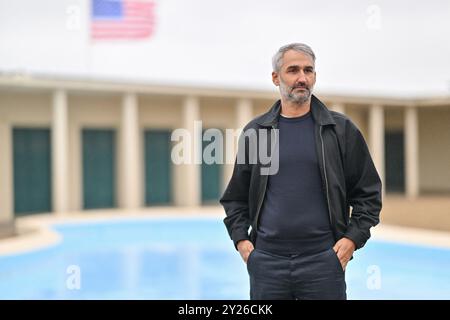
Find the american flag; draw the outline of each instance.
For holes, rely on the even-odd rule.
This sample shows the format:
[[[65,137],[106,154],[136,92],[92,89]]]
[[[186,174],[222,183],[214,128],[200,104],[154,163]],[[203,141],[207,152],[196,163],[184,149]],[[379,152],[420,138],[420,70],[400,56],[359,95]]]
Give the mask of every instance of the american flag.
[[[96,40],[107,39],[137,39],[148,38],[153,34],[155,21],[154,14],[155,1],[137,0],[92,0],[91,23],[91,38]]]

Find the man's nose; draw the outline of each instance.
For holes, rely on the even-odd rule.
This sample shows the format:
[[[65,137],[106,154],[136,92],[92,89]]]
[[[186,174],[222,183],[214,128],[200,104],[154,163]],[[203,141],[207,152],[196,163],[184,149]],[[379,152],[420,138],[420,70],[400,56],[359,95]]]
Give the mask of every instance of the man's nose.
[[[298,83],[302,83],[302,84],[306,83],[306,76],[304,72],[302,71],[300,71],[298,75],[297,82]]]

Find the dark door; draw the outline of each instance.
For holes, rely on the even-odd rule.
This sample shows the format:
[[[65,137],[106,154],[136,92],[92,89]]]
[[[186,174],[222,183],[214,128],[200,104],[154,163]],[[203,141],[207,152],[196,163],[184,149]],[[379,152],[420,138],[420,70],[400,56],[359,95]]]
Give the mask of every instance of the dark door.
[[[146,189],[145,193],[146,205],[159,205],[170,204],[172,200],[172,188],[171,181],[172,177],[171,166],[171,131],[167,130],[147,130],[145,133],[145,183]]]
[[[105,208],[115,207],[115,131],[107,129],[84,129],[82,132],[83,156],[83,185],[84,209]]]
[[[206,164],[204,156],[203,158],[201,169],[201,182],[202,202],[206,204],[210,203],[213,204],[217,204],[222,192],[222,164],[213,163],[211,164]],[[209,144],[214,142],[214,137],[212,141],[203,141],[202,143],[203,149],[202,147],[203,152]],[[214,150],[211,156],[215,157],[216,155]]]
[[[14,211],[16,215],[25,215],[29,213],[51,212],[51,154],[50,133],[50,129],[13,128],[13,169],[14,191]]]
[[[395,131],[391,132],[385,132],[385,155],[386,177],[386,192],[405,192],[405,177],[404,170],[405,172],[404,157],[404,135],[402,131]]]

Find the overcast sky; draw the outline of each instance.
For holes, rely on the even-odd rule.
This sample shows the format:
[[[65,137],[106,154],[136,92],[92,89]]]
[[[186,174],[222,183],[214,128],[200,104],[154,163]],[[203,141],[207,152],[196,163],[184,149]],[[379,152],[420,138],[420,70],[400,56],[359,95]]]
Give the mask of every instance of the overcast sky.
[[[323,91],[346,94],[377,94],[409,97],[425,95],[450,95],[450,0],[409,1],[390,1],[342,0],[338,1],[260,0],[156,0],[156,27],[154,35],[149,40],[93,42],[89,40],[89,0],[0,0],[0,71],[54,74],[59,75],[157,83],[264,89],[274,88],[271,82],[271,57],[281,45],[292,42],[304,42],[312,46],[316,54],[317,88]]]

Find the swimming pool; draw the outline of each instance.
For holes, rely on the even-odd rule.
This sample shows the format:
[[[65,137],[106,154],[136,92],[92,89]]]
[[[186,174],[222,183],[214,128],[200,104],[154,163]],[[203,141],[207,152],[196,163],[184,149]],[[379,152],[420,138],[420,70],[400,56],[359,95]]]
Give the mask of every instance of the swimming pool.
[[[51,227],[63,236],[62,243],[29,253],[0,256],[0,299],[248,299],[249,286],[246,267],[229,239],[221,218],[143,218],[123,220],[107,220],[103,222],[67,224],[55,224]],[[355,257],[348,265],[346,274],[348,299],[450,299],[450,250],[439,248],[394,243],[370,240],[365,248],[355,253]]]

